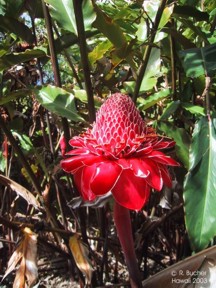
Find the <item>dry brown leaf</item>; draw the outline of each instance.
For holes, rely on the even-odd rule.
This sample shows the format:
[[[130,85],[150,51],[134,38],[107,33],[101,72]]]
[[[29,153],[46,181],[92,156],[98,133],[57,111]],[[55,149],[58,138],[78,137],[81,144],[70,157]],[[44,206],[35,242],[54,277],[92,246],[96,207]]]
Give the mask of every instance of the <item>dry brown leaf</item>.
[[[13,288],[20,288],[31,287],[36,281],[38,277],[37,260],[37,235],[28,228],[27,227],[23,229],[24,238],[23,236],[23,238],[20,242],[17,248],[12,255],[8,263],[8,267],[3,278],[3,279],[10,273],[20,264],[17,270],[16,275],[13,286]]]
[[[79,234],[75,233],[69,240],[69,246],[72,253],[77,266],[81,272],[85,275],[87,283],[88,284],[92,283],[91,282],[92,275],[93,269],[91,262],[88,256],[89,250],[88,252],[88,248],[84,245],[80,239],[80,238]]]
[[[0,183],[4,185],[8,186],[20,196],[24,198],[28,203],[32,205],[37,209],[41,209],[40,204],[33,194],[28,190],[27,189],[16,182],[5,176],[1,175],[0,176]]]

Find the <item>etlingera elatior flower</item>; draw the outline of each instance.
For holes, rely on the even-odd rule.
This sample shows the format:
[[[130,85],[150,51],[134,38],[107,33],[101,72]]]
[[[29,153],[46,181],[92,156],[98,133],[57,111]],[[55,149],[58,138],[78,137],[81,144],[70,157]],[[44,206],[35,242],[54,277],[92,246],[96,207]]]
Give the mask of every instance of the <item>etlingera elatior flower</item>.
[[[175,142],[166,139],[157,135],[154,130],[146,125],[130,97],[119,93],[116,93],[110,96],[101,107],[97,113],[96,120],[91,129],[78,136],[73,137],[69,143],[74,149],[66,154],[69,157],[61,161],[61,165],[64,170],[74,175],[74,180],[76,185],[84,200],[92,201],[97,197],[105,194],[111,191],[116,202],[122,206],[134,210],[140,210],[149,198],[151,188],[160,191],[164,184],[170,187],[172,182],[168,170],[168,166],[179,166],[176,161],[159,150],[173,147]]]

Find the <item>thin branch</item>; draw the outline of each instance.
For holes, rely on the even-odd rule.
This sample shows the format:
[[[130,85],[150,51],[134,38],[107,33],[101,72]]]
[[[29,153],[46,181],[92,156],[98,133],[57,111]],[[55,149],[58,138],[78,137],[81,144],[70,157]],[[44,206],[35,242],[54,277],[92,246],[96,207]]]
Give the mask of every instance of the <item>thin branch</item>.
[[[146,71],[147,66],[151,52],[152,48],[152,43],[153,45],[154,41],[157,31],[162,15],[164,9],[167,1],[165,0],[161,0],[161,2],[156,15],[152,32],[150,39],[149,44],[146,48],[144,53],[143,62],[139,69],[137,78],[136,83],[135,89],[134,90],[133,101],[136,102],[138,96],[142,81]]]
[[[84,77],[84,78],[88,100],[89,118],[90,122],[93,122],[95,119],[95,108],[94,103],[93,92],[90,75],[90,69],[88,59],[87,49],[84,25],[82,7],[82,1],[73,0],[74,10],[76,21],[78,37],[80,49],[81,59],[83,69]]]

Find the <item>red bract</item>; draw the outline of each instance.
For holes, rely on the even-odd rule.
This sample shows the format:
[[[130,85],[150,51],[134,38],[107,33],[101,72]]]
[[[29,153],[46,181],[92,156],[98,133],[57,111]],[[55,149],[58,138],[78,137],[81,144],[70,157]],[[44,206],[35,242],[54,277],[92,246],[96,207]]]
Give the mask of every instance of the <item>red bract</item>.
[[[84,200],[93,200],[98,196],[103,195],[111,191],[116,201],[121,205],[127,208],[135,210],[140,210],[149,198],[151,188],[160,191],[164,185],[171,187],[171,179],[167,167],[169,165],[177,167],[178,163],[170,157],[158,150],[173,147],[175,142],[166,140],[158,136],[152,128],[146,126],[143,120],[131,99],[127,96],[119,93],[115,93],[103,104],[97,114],[96,121],[93,125],[92,129],[88,129],[84,134],[73,137],[69,142],[75,149],[66,154],[70,157],[62,161],[61,165],[64,170],[74,175],[74,180],[76,185]]]

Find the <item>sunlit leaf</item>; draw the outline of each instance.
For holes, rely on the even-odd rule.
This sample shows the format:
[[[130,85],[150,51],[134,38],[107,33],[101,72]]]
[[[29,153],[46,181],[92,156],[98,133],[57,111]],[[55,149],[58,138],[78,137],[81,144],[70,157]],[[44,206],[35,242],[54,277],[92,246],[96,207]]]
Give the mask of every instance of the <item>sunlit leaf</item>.
[[[77,266],[84,275],[85,275],[87,284],[90,284],[91,282],[92,275],[93,269],[90,260],[88,256],[89,252],[87,247],[83,244],[81,240],[79,239],[80,237],[78,234],[74,234],[69,240],[69,246],[72,253]]]
[[[186,110],[193,114],[195,114],[205,116],[205,109],[203,107],[196,105],[194,105],[190,103],[181,103],[181,106]]]
[[[0,152],[0,171],[3,172],[5,171],[6,167],[6,159],[3,154],[1,150]]]
[[[153,23],[154,21],[160,4],[160,0],[151,0],[149,1],[143,1],[143,7],[145,12],[148,16],[149,20],[150,18]]]
[[[166,7],[165,8],[163,11],[162,16],[160,20],[160,22],[158,28],[160,29],[164,27],[166,25],[170,18],[173,12],[174,6],[174,4],[172,4]]]
[[[19,139],[22,149],[26,151],[27,152],[29,152],[33,149],[33,145],[30,138],[27,135],[23,134],[22,135],[14,131],[13,130],[13,135],[17,138]]]
[[[142,17],[137,27],[137,30],[136,35],[139,41],[144,42],[142,41],[146,41],[149,28],[149,23],[148,19],[151,19],[151,21],[154,21],[160,2],[160,1],[156,0],[158,1],[144,1],[143,5],[145,13],[148,15],[147,19],[143,18]],[[173,12],[174,4],[167,6],[163,11],[158,28],[158,30],[155,36],[155,41],[153,42],[157,42],[164,38],[167,34],[163,32],[159,31],[167,24]]]
[[[5,176],[1,175],[0,176],[0,182],[1,184],[9,187],[14,191],[20,196],[28,202],[28,204],[33,206],[37,209],[41,209],[40,203],[38,201],[32,193],[24,187],[11,179]]]
[[[197,251],[205,248],[216,234],[216,216],[215,212],[216,190],[216,181],[215,183],[216,175],[216,119],[208,120],[207,117],[203,117],[196,123],[193,135],[193,140],[190,152],[190,160],[189,171],[185,180],[184,187],[185,212],[186,216],[186,224],[188,233],[191,243],[193,249]]]
[[[137,37],[139,41],[145,41],[147,37],[148,27],[145,19],[141,18],[141,22],[140,20],[136,34]]]
[[[75,98],[81,100],[79,101],[86,103],[87,105],[88,101],[86,90],[82,89],[74,89],[73,91]],[[95,108],[99,108],[102,104],[101,98],[98,97],[94,97],[94,102]]]
[[[142,81],[140,89],[140,92],[147,91],[151,89],[155,86],[157,82],[157,78],[160,74],[161,73],[160,69],[161,65],[160,53],[160,49],[153,47],[155,48],[152,48],[148,63],[147,65],[146,72]]]
[[[45,2],[49,4],[50,10],[50,12],[52,16],[58,23],[60,27],[77,35],[77,31],[76,24],[75,15],[73,5],[73,1],[67,0],[45,0]],[[90,0],[85,0],[83,1],[82,2],[83,12],[83,16],[84,20],[85,30],[89,30],[92,28],[92,24],[94,21],[96,16],[91,2]]]
[[[107,51],[113,46],[111,42],[107,40],[105,41],[103,41],[96,46],[89,54],[89,60],[91,64],[93,64],[98,60],[100,60]]]
[[[78,113],[76,109],[74,95],[61,88],[49,85],[45,86],[40,89],[34,89],[33,91],[35,94],[36,98],[45,108],[54,113],[55,113],[60,116],[65,117],[73,121],[83,121],[83,119]]]

